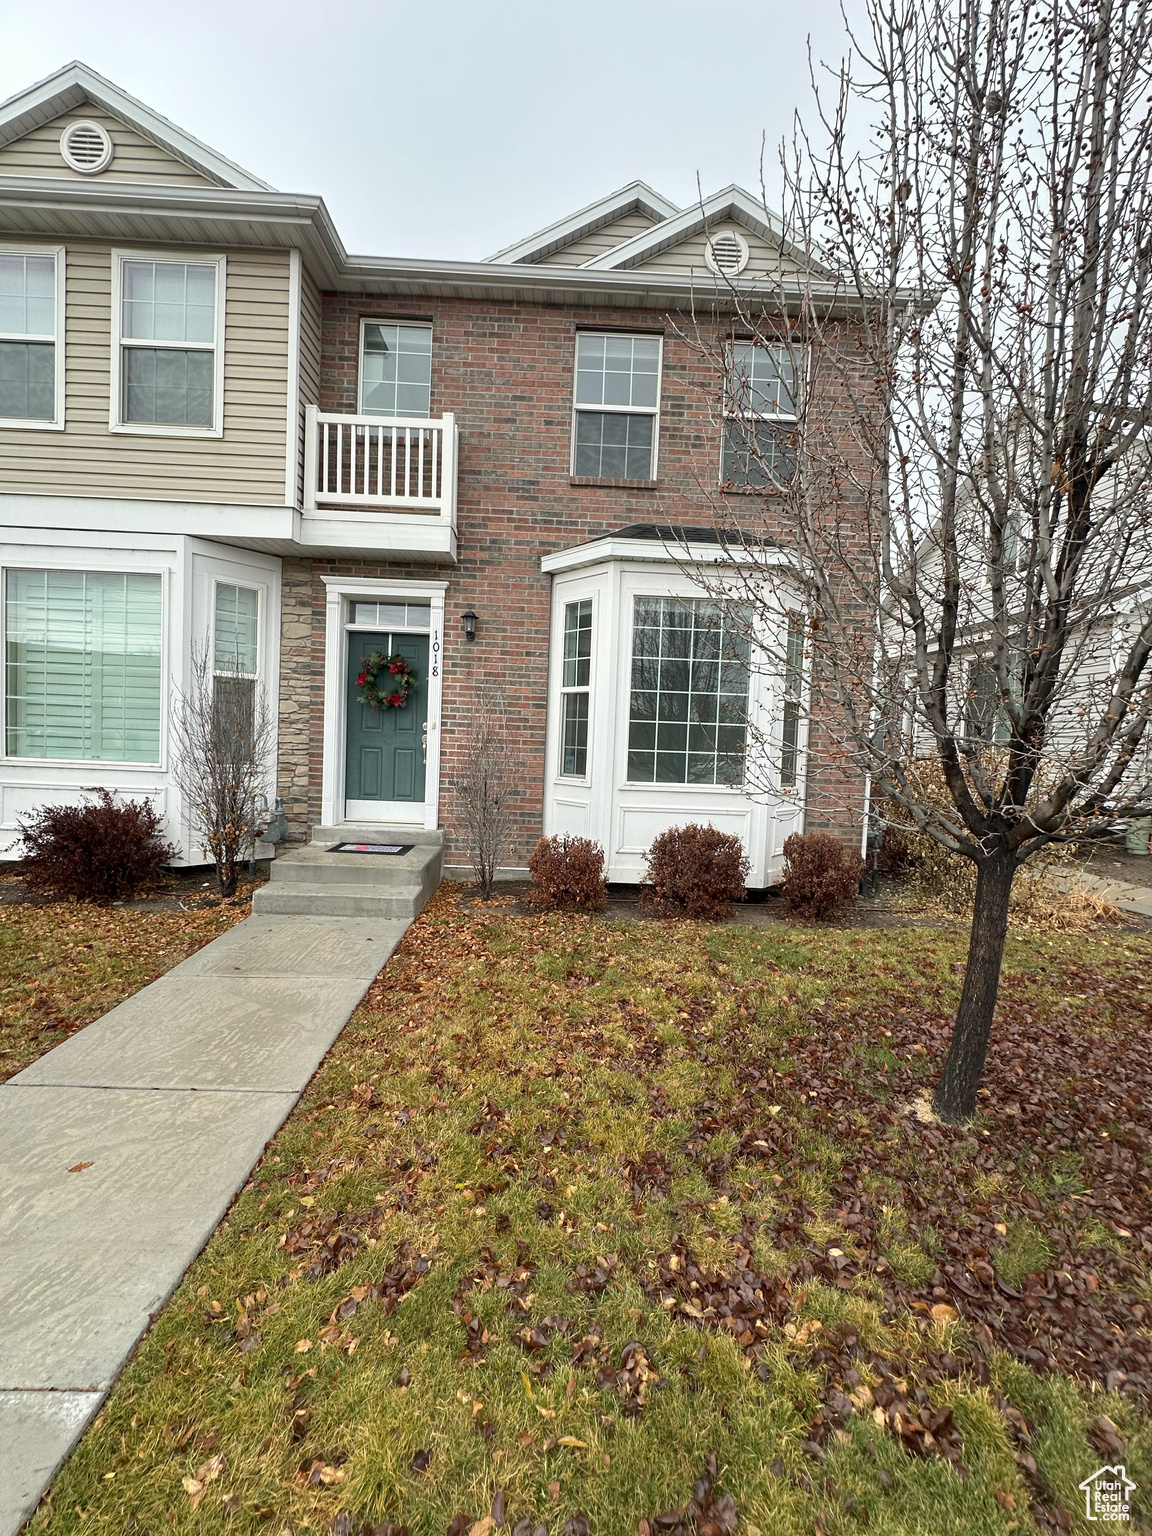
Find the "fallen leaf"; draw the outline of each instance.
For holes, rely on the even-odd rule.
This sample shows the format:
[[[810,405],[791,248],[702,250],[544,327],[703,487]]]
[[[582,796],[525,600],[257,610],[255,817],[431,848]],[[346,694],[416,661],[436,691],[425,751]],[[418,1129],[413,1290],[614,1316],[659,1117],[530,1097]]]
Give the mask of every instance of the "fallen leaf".
[[[469,1527],[467,1536],[491,1536],[496,1529],[495,1522],[490,1516],[486,1516]]]
[[[586,1449],[587,1443],[571,1435],[564,1435],[559,1437],[557,1443],[563,1446]]]
[[[85,1170],[93,1165],[92,1161],[82,1161],[66,1169],[70,1173],[77,1173]]]
[[[952,1322],[958,1320],[959,1314],[955,1308],[945,1303],[936,1303],[929,1309],[933,1320],[940,1322]]]
[[[304,1353],[309,1351],[313,1348],[312,1340],[308,1338],[303,1338],[297,1341],[294,1348],[296,1353]]]

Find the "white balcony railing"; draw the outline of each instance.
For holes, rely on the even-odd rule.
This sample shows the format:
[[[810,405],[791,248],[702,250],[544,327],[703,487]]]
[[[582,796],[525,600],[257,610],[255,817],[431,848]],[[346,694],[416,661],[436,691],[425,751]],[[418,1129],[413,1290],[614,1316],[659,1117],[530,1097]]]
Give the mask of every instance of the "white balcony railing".
[[[304,509],[340,508],[415,513],[441,519],[455,527],[457,480],[457,428],[453,414],[430,420],[323,413],[311,405],[306,410]]]

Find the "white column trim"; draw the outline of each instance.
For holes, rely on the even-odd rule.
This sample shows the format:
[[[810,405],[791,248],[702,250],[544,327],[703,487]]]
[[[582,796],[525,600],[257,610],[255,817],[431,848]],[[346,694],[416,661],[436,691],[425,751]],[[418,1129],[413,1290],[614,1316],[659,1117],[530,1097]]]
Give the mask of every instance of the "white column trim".
[[[423,826],[432,831],[438,826],[441,750],[445,596],[448,582],[377,578],[323,577],[326,589],[323,759],[322,782],[322,825],[339,827],[345,820],[345,753],[346,709],[344,691],[346,653],[345,602],[350,598],[379,601],[391,597],[409,601],[424,597],[430,604],[430,618],[426,784]]]

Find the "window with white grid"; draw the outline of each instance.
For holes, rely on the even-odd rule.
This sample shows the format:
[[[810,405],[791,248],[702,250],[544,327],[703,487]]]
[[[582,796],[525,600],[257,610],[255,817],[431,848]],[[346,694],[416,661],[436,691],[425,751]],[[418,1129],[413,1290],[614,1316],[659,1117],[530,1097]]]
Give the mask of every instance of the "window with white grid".
[[[580,333],[577,337],[576,377],[572,473],[578,477],[642,480],[655,479],[661,356],[661,337],[607,333]]]
[[[62,253],[53,251],[23,251],[0,249],[0,421],[45,426],[60,424],[62,413],[62,374],[58,352],[58,281],[62,274]]]
[[[118,256],[119,329],[114,426],[140,431],[218,433],[222,430],[222,313],[224,286],[224,259],[177,261],[122,255]]]
[[[628,754],[629,782],[736,784],[743,782],[750,672],[748,640],[732,626],[732,605],[711,600],[639,596],[634,600]]]
[[[751,342],[735,342],[728,348],[725,384],[725,415],[720,482],[730,488],[758,488],[785,484],[794,473],[798,391],[792,350],[784,345],[761,346]]]

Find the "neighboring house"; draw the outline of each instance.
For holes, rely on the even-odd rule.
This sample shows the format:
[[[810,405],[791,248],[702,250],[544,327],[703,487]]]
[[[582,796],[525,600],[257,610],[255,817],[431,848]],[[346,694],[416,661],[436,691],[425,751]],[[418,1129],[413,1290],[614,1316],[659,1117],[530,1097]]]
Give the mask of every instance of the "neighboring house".
[[[735,424],[725,430],[715,366],[683,336],[695,314],[732,335],[730,282],[748,292],[796,262],[754,198],[734,187],[682,211],[639,182],[481,263],[347,255],[321,198],[275,191],[78,63],[0,106],[0,530],[4,612],[2,840],[13,857],[18,815],[100,784],[159,805],[183,863],[203,861],[170,773],[171,718],[196,648],[206,645],[221,686],[268,690],[278,718],[278,785],[295,839],[315,824],[386,822],[446,828],[449,867],[468,862],[453,825],[450,785],[477,687],[492,682],[504,695],[521,767],[516,868],[543,830],[587,834],[605,846],[612,879],[637,880],[651,839],[667,826],[707,820],[744,838],[754,887],[778,879],[783,838],[806,824],[858,839],[865,792],[798,725],[797,682],[743,662],[719,636],[685,559],[723,559],[711,507],[721,489],[738,499],[742,473]],[[406,708],[374,713],[356,702],[362,656],[401,651],[418,678]],[[786,777],[777,795],[745,795],[740,766],[748,715],[780,746]],[[769,425],[787,427],[787,391],[773,387],[779,359],[744,344],[742,367],[755,374]],[[757,517],[772,499],[743,499]]]

